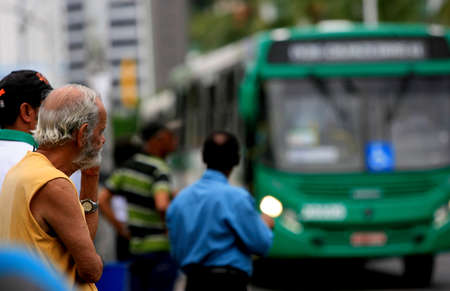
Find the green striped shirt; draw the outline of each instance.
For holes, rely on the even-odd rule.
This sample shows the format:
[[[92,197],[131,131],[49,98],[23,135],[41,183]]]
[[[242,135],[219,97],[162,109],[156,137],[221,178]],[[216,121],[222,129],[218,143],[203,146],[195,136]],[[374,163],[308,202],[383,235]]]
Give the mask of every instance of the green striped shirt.
[[[165,234],[165,224],[159,213],[155,209],[154,193],[159,190],[170,190],[170,171],[165,161],[159,158],[142,154],[136,154],[120,168],[114,171],[110,177],[106,180],[106,188],[110,190],[114,195],[119,195],[123,196],[127,199],[128,207],[128,226],[131,232],[130,251],[133,254],[141,254],[156,251],[169,250],[169,245],[168,240]]]

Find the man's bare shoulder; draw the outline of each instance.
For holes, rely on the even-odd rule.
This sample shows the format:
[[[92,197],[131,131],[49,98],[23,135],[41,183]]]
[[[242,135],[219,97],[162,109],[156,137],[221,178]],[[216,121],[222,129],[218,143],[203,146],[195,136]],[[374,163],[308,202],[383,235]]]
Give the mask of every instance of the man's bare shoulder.
[[[77,194],[74,188],[68,180],[64,178],[56,178],[46,183],[41,189],[39,189],[33,197],[30,203],[30,208],[33,215],[43,230],[49,233],[50,231],[49,225],[60,237],[66,229],[73,229],[73,227],[66,228],[75,221],[82,222],[81,210]]]
[[[41,195],[57,197],[62,197],[60,198],[67,197],[77,195],[74,187],[68,179],[60,177],[51,180],[46,183],[39,191]]]

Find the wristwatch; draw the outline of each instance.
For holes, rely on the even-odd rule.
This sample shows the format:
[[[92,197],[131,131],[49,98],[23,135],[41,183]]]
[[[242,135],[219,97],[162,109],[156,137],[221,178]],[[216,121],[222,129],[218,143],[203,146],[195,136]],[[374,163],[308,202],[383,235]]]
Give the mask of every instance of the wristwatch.
[[[85,214],[89,214],[94,212],[97,211],[98,207],[98,204],[92,200],[90,199],[84,199],[80,201],[83,207]]]

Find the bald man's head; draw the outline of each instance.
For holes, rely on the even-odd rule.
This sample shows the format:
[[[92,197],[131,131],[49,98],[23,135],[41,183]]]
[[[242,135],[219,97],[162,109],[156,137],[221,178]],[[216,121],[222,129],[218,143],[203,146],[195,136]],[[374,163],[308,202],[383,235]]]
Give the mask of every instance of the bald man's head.
[[[209,169],[214,169],[222,172],[226,172],[231,170],[234,166],[238,165],[240,157],[239,152],[239,144],[237,138],[232,134],[228,132],[224,131],[216,131],[209,135],[209,136],[205,141],[203,146],[203,150],[202,154],[204,163],[206,164]]]
[[[80,100],[86,96],[92,96],[97,97],[97,94],[90,89],[84,86],[74,84],[70,84],[53,90],[47,97],[49,98],[41,105],[48,110],[57,110],[70,104],[75,103]]]
[[[40,109],[37,128],[34,132],[34,137],[41,146],[51,146],[60,145],[74,138],[73,135],[74,131],[80,128],[84,123],[88,123],[88,133],[93,131],[98,120],[99,110],[104,108],[97,93],[91,89],[81,85],[71,84],[54,90],[47,96]]]

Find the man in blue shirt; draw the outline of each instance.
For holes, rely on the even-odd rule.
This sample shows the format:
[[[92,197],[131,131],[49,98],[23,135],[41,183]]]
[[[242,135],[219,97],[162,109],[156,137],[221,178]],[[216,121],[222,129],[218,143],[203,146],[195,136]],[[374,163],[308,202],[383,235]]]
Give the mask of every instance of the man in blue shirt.
[[[171,246],[171,252],[175,260],[187,276],[186,291],[199,290],[245,290],[252,272],[252,254],[263,255],[267,253],[272,243],[272,233],[270,229],[274,224],[273,219],[264,214],[260,214],[255,210],[253,198],[246,190],[229,185],[227,180],[232,170],[239,162],[239,145],[236,137],[227,132],[219,131],[211,134],[206,140],[203,146],[203,160],[208,168],[201,179],[178,194],[169,207],[166,218]]]

